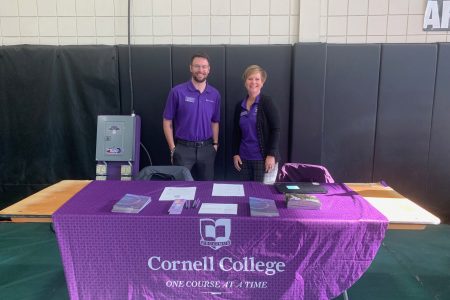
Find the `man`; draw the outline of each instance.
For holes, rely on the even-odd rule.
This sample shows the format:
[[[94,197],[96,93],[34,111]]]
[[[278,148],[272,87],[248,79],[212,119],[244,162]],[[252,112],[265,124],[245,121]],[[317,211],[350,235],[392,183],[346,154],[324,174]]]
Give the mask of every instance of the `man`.
[[[164,112],[163,119],[163,128],[166,140],[168,144],[170,152],[172,164],[177,165],[184,166],[191,170],[194,165],[196,166],[198,175],[198,180],[213,180],[214,176],[214,163],[215,157],[218,147],[218,141],[220,114],[220,94],[215,88],[208,84],[206,80],[210,71],[209,57],[203,53],[198,53],[193,55],[191,59],[190,70],[192,75],[191,80],[173,87],[169,93]]]

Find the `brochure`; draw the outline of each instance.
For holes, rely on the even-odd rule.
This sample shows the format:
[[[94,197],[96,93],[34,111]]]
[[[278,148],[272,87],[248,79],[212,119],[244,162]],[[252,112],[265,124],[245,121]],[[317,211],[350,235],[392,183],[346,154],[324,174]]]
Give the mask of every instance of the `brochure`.
[[[182,211],[184,207],[186,200],[182,199],[177,199],[175,200],[174,200],[170,208],[169,209],[169,213],[170,215],[181,214]]]
[[[265,216],[270,217],[279,216],[279,213],[274,200],[270,199],[259,198],[253,197],[249,197],[250,210],[251,216]]]
[[[129,194],[125,194],[113,207],[112,212],[131,213],[138,213],[147,205],[151,202],[151,197],[142,195]]]
[[[313,195],[307,194],[286,193],[286,200],[287,208],[292,208],[307,209],[316,210],[321,208],[321,202],[319,198]]]

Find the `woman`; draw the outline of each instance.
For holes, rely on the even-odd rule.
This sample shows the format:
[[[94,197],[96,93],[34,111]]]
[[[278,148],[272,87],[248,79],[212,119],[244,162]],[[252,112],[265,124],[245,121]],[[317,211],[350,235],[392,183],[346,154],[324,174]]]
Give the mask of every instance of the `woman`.
[[[246,181],[251,180],[263,182],[266,174],[271,177],[275,178],[278,168],[279,152],[278,147],[280,135],[280,121],[277,107],[273,103],[271,98],[267,95],[261,94],[261,90],[267,77],[266,71],[259,66],[255,65],[251,65],[244,71],[243,76],[244,84],[247,90],[247,97],[237,104],[235,111],[232,147],[234,167],[240,172],[241,180]]]

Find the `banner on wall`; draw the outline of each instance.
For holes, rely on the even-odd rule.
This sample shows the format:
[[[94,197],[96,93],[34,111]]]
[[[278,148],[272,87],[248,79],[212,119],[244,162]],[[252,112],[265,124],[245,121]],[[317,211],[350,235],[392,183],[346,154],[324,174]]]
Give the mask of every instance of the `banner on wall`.
[[[449,31],[450,11],[450,0],[428,0],[424,15],[423,26],[423,31]]]

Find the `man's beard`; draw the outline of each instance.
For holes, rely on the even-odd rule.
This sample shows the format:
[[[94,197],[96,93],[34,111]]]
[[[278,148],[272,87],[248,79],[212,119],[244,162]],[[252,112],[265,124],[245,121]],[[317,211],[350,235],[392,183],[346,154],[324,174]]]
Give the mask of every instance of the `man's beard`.
[[[206,81],[207,77],[206,76],[202,79],[200,79],[195,75],[191,76],[193,77],[194,81],[198,83],[202,83]]]

